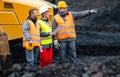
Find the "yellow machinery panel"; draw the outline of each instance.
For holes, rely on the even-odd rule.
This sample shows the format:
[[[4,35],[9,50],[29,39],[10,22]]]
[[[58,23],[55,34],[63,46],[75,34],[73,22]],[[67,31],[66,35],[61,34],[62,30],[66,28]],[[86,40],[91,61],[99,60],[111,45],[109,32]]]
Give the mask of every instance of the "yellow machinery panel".
[[[52,4],[43,0],[0,0],[0,26],[1,30],[7,33],[8,35],[8,39],[11,40],[18,39],[23,37],[22,29],[22,25],[24,21],[25,21],[28,16],[28,11],[33,8],[36,8],[37,10],[41,7],[43,6],[47,6],[49,8],[50,14],[50,20],[52,21],[53,16],[54,14],[53,7],[50,5]],[[39,15],[39,17],[38,20],[40,17]]]
[[[1,18],[0,19],[0,24],[8,24],[6,25],[10,24],[8,25],[13,24],[19,24],[18,20],[14,12],[10,11],[0,11],[0,17],[3,17]],[[7,21],[6,22],[6,20],[7,20]]]

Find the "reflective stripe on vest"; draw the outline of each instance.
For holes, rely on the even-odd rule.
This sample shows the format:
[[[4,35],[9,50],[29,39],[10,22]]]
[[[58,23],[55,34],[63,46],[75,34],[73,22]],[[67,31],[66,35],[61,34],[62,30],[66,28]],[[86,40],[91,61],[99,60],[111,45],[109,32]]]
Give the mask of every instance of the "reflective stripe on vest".
[[[65,22],[59,14],[58,13],[55,17],[56,22],[60,28],[61,26],[62,28],[57,34],[57,39],[62,40],[60,39],[72,38],[76,38],[75,26],[74,23],[73,18],[71,13],[70,12],[67,16],[66,14],[66,20]]]
[[[40,34],[30,34],[30,36],[40,36]]]
[[[51,26],[48,26],[50,25],[46,23],[42,20],[40,20],[36,21],[40,24],[41,32],[52,32],[52,30]],[[48,36],[46,37],[41,37],[41,45],[45,45],[53,43],[52,42],[52,36]]]
[[[40,40],[30,40],[33,42],[40,42]],[[28,42],[28,40],[23,40],[23,42]]]
[[[50,40],[52,38],[50,37],[41,37],[41,40]]]
[[[34,46],[40,46],[40,33],[39,28],[40,28],[38,24],[35,25],[31,20],[27,20],[27,21],[29,24],[30,28],[28,32],[29,32],[32,43]],[[26,36],[23,36],[23,37],[23,47],[25,47],[27,42],[29,41],[24,37]]]

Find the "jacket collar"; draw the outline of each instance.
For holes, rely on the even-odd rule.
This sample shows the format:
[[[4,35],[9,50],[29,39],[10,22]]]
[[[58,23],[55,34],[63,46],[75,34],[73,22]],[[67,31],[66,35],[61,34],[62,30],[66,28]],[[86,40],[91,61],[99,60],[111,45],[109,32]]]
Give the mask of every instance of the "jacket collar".
[[[27,20],[31,20],[34,24],[36,24],[37,18],[33,18],[30,16],[28,16]]]

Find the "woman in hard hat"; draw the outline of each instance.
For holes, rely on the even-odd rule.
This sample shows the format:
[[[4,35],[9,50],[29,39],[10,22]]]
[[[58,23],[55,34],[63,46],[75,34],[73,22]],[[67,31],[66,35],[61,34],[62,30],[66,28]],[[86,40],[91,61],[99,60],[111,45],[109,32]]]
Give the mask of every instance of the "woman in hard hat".
[[[41,7],[39,10],[39,11],[41,15],[41,19],[37,21],[40,26],[40,33],[41,41],[40,41],[42,48],[42,52],[39,53],[40,59],[40,66],[42,67],[52,64],[52,52],[53,54],[52,49],[52,29],[51,24],[49,20],[49,13],[48,8],[44,6],[45,7]]]
[[[52,24],[53,30],[57,27],[64,27],[60,30],[59,31],[56,36],[57,37],[55,41],[54,40],[54,44],[58,43],[59,41],[60,46],[60,63],[65,63],[66,61],[66,55],[67,53],[65,52],[68,52],[68,56],[70,60],[70,64],[75,64],[76,62],[76,58],[77,60],[76,55],[76,49],[75,44],[76,36],[75,27],[74,20],[77,19],[84,18],[82,17],[88,16],[94,13],[97,13],[97,10],[95,9],[82,11],[81,13],[81,11],[75,12],[68,12],[67,7],[67,5],[65,1],[59,1],[58,4],[58,14],[55,15],[53,19]],[[58,41],[56,41],[57,39]]]

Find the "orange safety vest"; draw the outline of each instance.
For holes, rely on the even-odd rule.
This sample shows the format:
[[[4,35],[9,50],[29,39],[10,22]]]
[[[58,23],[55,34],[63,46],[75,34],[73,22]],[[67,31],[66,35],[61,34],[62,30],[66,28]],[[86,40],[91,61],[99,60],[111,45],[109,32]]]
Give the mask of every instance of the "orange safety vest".
[[[59,14],[58,13],[55,17],[56,22],[58,25],[58,27],[63,27],[59,30],[61,31],[58,31],[57,35],[57,39],[60,40],[70,38],[76,38],[75,26],[72,15],[70,12],[67,16],[66,14],[66,20],[65,22]]]
[[[40,28],[38,24],[35,25],[31,20],[26,20],[28,21],[30,26],[29,33],[31,37],[32,45],[35,46],[39,46],[40,48],[40,31],[39,30]],[[23,37],[23,47],[25,47],[27,42],[29,41],[24,37],[26,36],[23,36]]]

